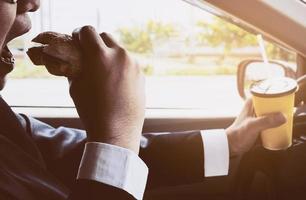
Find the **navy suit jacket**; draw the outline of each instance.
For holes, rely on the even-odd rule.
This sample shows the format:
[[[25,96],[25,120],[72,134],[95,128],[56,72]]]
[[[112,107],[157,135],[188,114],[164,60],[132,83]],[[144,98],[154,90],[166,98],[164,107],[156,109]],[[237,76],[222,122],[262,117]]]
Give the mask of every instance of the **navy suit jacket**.
[[[5,128],[0,134],[0,199],[48,199],[52,200],[69,199],[134,199],[131,195],[122,190],[93,181],[87,180],[76,180],[76,176],[86,139],[86,135],[85,131],[62,127],[54,128],[42,122],[24,115],[15,114],[16,118],[21,126],[15,130],[12,126],[20,126],[13,123],[8,125],[11,128]],[[184,184],[202,181],[204,176],[203,163],[203,146],[199,130],[187,132],[164,134],[144,134],[141,144],[140,157],[145,161],[149,168],[149,174],[147,188],[155,188],[159,187]],[[0,126],[4,127],[14,119],[10,119],[5,122]]]

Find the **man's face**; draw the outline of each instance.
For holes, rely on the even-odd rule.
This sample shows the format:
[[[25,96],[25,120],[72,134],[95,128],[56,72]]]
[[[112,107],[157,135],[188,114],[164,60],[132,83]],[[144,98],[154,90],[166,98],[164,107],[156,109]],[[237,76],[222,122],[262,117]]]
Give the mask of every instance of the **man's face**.
[[[0,0],[0,59],[0,91],[4,87],[6,75],[13,70],[14,66],[14,59],[12,55],[7,47],[7,43],[13,39],[29,31],[31,27],[31,22],[29,17],[26,13],[35,11],[39,8],[40,0]]]

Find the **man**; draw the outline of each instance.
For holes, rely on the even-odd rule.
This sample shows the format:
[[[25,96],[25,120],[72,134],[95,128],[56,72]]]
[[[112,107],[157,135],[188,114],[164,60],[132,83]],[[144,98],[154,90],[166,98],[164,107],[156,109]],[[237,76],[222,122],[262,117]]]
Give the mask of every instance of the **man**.
[[[229,156],[241,155],[252,147],[260,131],[269,128],[278,126],[285,122],[284,116],[278,113],[258,118],[253,118],[252,103],[248,102],[241,114],[231,126],[225,130],[195,131],[191,132],[141,136],[145,110],[144,79],[140,69],[136,63],[132,61],[125,50],[121,47],[106,33],[99,34],[91,27],[87,26],[77,30],[73,34],[74,40],[79,43],[84,59],[83,71],[79,77],[70,81],[70,93],[87,132],[73,129],[61,128],[55,129],[41,122],[23,115],[15,114],[1,97],[0,102],[0,121],[1,125],[0,136],[0,199],[142,199],[147,180],[148,168],[150,169],[148,188],[162,184],[171,185],[201,181],[208,176],[228,175]],[[0,47],[1,52],[0,75],[1,89],[5,84],[6,75],[14,68],[13,58],[6,46],[8,42],[30,30],[30,23],[27,13],[36,11],[39,7],[40,0],[0,0]],[[57,63],[50,57],[44,55],[44,62],[47,68],[52,69]],[[137,156],[141,145],[140,155],[149,167]],[[179,152],[181,157],[174,156]]]

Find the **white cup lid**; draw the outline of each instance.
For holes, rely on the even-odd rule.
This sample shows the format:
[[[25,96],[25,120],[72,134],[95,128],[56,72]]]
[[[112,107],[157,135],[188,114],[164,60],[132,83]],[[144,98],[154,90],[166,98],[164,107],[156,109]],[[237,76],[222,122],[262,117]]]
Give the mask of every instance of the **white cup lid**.
[[[298,87],[297,82],[293,79],[285,77],[280,77],[278,78],[272,78],[253,83],[250,88],[251,93],[256,96],[267,97],[277,97],[286,95],[292,93],[296,92]]]

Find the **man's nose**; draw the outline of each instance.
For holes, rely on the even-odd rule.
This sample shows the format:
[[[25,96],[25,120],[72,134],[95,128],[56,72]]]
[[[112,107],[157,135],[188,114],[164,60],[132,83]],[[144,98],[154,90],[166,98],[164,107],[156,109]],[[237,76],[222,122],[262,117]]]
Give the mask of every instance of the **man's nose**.
[[[18,9],[17,11],[19,15],[21,13],[34,12],[39,9],[40,5],[40,0],[21,0],[23,1],[18,1]]]

